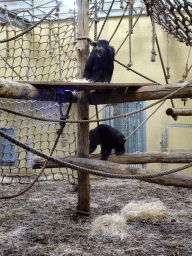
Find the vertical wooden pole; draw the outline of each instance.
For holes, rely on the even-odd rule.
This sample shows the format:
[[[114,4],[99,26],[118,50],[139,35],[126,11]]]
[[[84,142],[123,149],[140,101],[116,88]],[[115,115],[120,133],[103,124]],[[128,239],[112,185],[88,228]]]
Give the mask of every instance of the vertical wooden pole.
[[[87,39],[82,39],[82,37],[87,37],[89,33],[89,26],[88,28],[89,20],[89,0],[77,0],[78,8],[77,22],[78,30],[77,42],[78,60],[78,71],[79,77],[82,77],[86,61],[89,55],[89,45]],[[89,174],[84,172],[78,171],[78,201],[77,212],[87,214],[90,212],[90,183]],[[78,133],[77,131],[78,141],[77,148],[78,152],[78,156],[83,157],[87,157],[89,154],[89,123],[79,123],[78,126]],[[89,120],[89,105],[88,92],[84,90],[80,92],[77,105],[78,113],[78,120]]]

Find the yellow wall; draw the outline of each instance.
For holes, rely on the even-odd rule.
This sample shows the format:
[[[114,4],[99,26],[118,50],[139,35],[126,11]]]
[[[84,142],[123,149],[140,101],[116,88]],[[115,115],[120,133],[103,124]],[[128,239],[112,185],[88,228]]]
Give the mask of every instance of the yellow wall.
[[[146,151],[162,151],[162,139],[167,133],[167,152],[174,152],[192,150],[192,117],[178,117],[177,122],[165,114],[167,108],[171,107],[171,103],[168,99],[164,104],[146,124]],[[151,62],[152,38],[152,29],[149,17],[142,15],[134,28],[132,36],[132,59],[133,65],[131,68],[161,84],[165,84],[165,80],[158,54],[156,57],[156,62]],[[176,39],[169,35],[170,41],[169,60],[171,77],[168,83],[173,84],[177,83],[179,79],[182,79],[182,76],[185,69],[186,61],[188,57],[189,49],[184,43],[179,43]],[[148,82],[148,81],[115,63],[113,77],[111,82],[127,83],[136,82]],[[125,18],[121,24],[110,44],[117,50],[127,33],[128,29],[128,18]],[[160,26],[156,25],[156,31],[165,66],[167,65],[167,45],[166,41],[167,35]],[[100,38],[109,40],[120,18],[117,17],[108,19]],[[129,50],[128,39],[115,57],[116,59],[124,64],[128,64],[129,60]],[[174,168],[179,165],[168,164],[148,164],[147,168],[159,170],[164,170]],[[179,99],[173,101],[176,108],[184,107],[183,102]],[[188,99],[186,105],[187,109],[192,107],[192,100]],[[157,106],[149,109],[146,114],[148,116],[155,110]],[[189,59],[189,66],[192,65],[192,52]],[[188,169],[182,173],[188,173],[192,174],[192,169]],[[185,80],[192,80],[192,70],[187,79]],[[93,38],[93,29],[90,33],[90,37]],[[154,101],[147,101],[147,105],[151,104]],[[101,20],[98,26],[101,26],[103,20]],[[157,53],[158,53],[156,45],[155,47]],[[136,18],[135,15],[133,24]]]

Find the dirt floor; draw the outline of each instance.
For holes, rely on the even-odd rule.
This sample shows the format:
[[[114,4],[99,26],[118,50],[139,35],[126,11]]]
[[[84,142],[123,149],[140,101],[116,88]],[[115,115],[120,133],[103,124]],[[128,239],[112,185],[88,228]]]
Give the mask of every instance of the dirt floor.
[[[23,256],[27,255],[40,256],[46,255],[55,256],[59,255],[76,256],[106,256],[134,255],[167,256],[188,256],[192,255],[192,189],[173,187],[167,187],[134,180],[98,179],[93,179],[91,182],[91,216],[82,216],[76,214],[77,199],[77,192],[74,192],[72,186],[66,181],[55,182],[49,181],[36,183],[32,189],[18,198],[0,201],[0,256]],[[157,220],[148,220],[132,221],[126,222],[125,234],[122,236],[111,234],[100,233],[95,235],[91,235],[92,224],[96,217],[106,214],[118,213],[124,206],[132,201],[137,202],[141,200],[146,200],[149,202],[156,200],[160,200],[166,207],[169,212],[169,216],[165,219]],[[8,186],[15,192],[18,187]],[[5,186],[0,186],[0,191],[5,190]]]

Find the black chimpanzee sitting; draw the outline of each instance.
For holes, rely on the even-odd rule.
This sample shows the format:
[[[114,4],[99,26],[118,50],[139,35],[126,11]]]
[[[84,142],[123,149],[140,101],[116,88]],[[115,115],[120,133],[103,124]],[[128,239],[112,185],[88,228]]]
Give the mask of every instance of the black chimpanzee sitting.
[[[110,43],[106,40],[98,40],[98,46],[101,50],[97,51],[93,48],[87,61],[85,65],[84,73],[83,74],[83,78],[89,79],[90,80],[94,82],[106,82],[110,83],[113,72],[114,66],[114,56],[115,52],[113,47],[108,44]]]
[[[108,156],[111,154],[111,150],[114,149],[115,149],[116,155],[120,155],[124,153],[125,153],[125,148],[124,146],[125,142],[125,138],[123,134],[121,132],[114,128],[110,126],[105,124],[102,124],[100,125],[94,129],[90,130],[89,136],[90,138],[90,144],[89,153],[90,153],[94,152],[97,147],[97,145],[101,145],[101,160],[107,160]]]

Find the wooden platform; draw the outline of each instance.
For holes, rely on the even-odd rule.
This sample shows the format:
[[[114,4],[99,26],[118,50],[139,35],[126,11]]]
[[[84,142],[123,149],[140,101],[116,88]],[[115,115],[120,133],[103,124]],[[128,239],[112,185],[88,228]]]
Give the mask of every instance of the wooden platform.
[[[119,103],[141,101],[162,99],[166,97],[167,99],[182,98],[192,98],[192,81],[187,81],[182,83],[161,85],[157,84],[134,83],[120,84],[87,83],[87,84],[78,83],[52,82],[30,82],[18,82],[2,79],[0,79],[0,97],[6,98],[34,100],[34,99],[51,101],[55,101],[54,92],[53,88],[65,88],[65,92],[62,96],[62,102],[68,102],[77,103],[79,96],[80,95],[71,91],[79,86],[79,90],[89,90],[88,100],[90,105],[107,104],[114,104]],[[45,87],[46,94],[46,98],[41,99],[42,92],[40,89]]]
[[[90,83],[84,82],[84,80],[81,81],[83,82],[57,82],[39,81],[17,81],[20,83],[27,83],[32,85],[36,87],[37,88],[47,88],[45,89],[54,88],[64,88],[82,90],[94,90],[103,89],[117,89],[131,87],[139,87],[146,86],[159,85],[156,83],[99,83],[101,82],[95,83]]]

